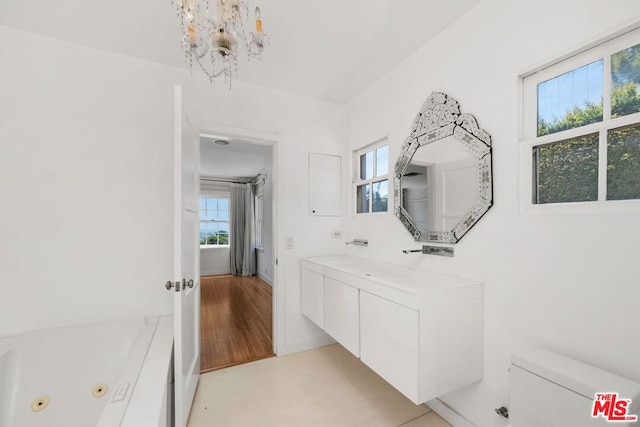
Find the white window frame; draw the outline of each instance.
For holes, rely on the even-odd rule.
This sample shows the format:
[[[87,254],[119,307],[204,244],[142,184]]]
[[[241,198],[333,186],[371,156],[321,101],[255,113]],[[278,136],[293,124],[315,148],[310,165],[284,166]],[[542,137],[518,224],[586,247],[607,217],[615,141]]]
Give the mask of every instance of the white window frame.
[[[231,210],[230,195],[226,193],[224,194],[219,193],[215,192],[201,192],[199,198],[214,199],[225,199],[229,201],[229,221],[217,221],[220,222],[227,222],[229,225],[229,239],[231,232]],[[228,244],[224,245],[218,244],[214,245],[208,244],[203,245],[201,244],[199,249],[209,249],[228,248],[231,246]],[[200,218],[200,212],[198,212],[198,218]],[[203,221],[199,219],[199,224],[203,222]],[[199,206],[200,199],[198,204]],[[200,229],[198,226],[198,230]]]
[[[640,123],[640,112],[616,118],[610,118],[611,102],[611,55],[627,48],[640,44],[640,27],[627,29],[598,42],[580,51],[567,55],[563,59],[520,76],[521,98],[520,139],[518,154],[519,172],[519,210],[521,214],[565,214],[640,211],[640,200],[606,200],[607,156],[607,132],[612,129]],[[538,204],[532,202],[533,180],[533,147],[558,142],[593,133],[599,133],[598,188],[598,197],[596,201],[590,201]],[[598,60],[603,59],[604,67],[603,120],[597,123],[537,137],[537,88],[538,84]]]
[[[392,202],[391,197],[393,190],[393,184],[389,178],[391,167],[391,158],[390,149],[387,136],[368,145],[353,151],[353,171],[352,188],[353,212],[355,216],[368,215],[383,215],[389,213],[389,208]],[[386,180],[388,186],[387,207],[386,211],[373,212],[373,183]],[[368,179],[360,179],[360,156],[369,152],[373,152],[373,177]],[[357,188],[362,185],[370,185],[371,193],[369,199],[369,211],[358,213],[357,208],[358,201],[357,196]],[[376,150],[386,145],[389,149],[387,174],[376,176],[377,170],[377,161]]]

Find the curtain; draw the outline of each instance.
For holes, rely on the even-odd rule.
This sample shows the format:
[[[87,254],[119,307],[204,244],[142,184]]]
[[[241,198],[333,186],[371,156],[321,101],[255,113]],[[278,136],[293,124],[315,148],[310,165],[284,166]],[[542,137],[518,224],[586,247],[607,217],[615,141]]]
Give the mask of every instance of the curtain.
[[[254,235],[254,195],[253,184],[248,184],[231,184],[230,215],[230,258],[231,272],[233,275],[248,276],[256,275],[255,233]]]

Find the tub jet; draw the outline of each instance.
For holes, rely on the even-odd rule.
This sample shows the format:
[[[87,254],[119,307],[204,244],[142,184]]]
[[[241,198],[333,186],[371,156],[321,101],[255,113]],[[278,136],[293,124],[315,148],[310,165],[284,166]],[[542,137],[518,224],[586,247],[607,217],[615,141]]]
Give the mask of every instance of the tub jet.
[[[48,396],[40,396],[34,400],[31,406],[31,409],[35,412],[39,412],[45,409],[48,405],[50,400]]]
[[[107,393],[108,389],[107,385],[103,383],[96,385],[93,389],[92,393],[93,397],[98,398],[102,397]]]

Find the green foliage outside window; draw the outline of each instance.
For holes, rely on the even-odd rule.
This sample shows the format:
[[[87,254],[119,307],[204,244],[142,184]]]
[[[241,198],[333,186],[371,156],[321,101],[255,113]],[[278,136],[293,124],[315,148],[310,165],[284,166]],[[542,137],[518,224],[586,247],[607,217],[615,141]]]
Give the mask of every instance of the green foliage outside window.
[[[636,125],[628,127],[613,129],[608,132],[607,167],[607,200],[616,200],[640,199],[640,126]]]
[[[612,109],[611,113],[612,117],[622,116],[634,113],[640,111],[639,95],[638,90],[640,86],[640,44],[618,52],[611,57],[612,77]]]
[[[536,171],[537,192],[534,193],[534,203],[552,203],[590,201],[597,200],[598,192],[598,133],[555,143],[534,147],[534,160],[537,166]]]
[[[229,235],[223,232],[218,232],[220,233],[208,234],[207,233],[206,237],[200,237],[200,245],[229,245]]]

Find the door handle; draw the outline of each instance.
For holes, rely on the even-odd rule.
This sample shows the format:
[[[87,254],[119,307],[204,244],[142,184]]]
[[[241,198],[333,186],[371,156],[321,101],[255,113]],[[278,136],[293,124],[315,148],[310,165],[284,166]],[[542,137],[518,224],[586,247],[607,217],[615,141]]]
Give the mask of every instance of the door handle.
[[[194,287],[194,280],[192,279],[188,280],[190,281],[185,281],[187,280],[183,278],[182,283],[182,287],[183,291],[186,287],[189,287],[190,289]]]
[[[176,281],[177,282],[167,281],[165,284],[165,288],[168,290],[170,290],[175,287],[175,292],[180,292],[180,282]]]

